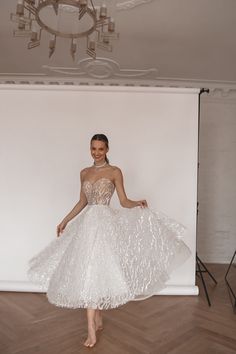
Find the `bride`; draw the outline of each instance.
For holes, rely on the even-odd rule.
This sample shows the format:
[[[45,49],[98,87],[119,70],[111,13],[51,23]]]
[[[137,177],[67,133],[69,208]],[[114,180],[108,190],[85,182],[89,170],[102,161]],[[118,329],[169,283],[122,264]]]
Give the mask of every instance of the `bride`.
[[[133,300],[141,300],[151,296],[164,287],[172,271],[190,257],[191,251],[182,239],[186,228],[175,220],[160,212],[154,212],[148,208],[146,199],[135,201],[128,199],[124,188],[122,172],[119,167],[110,165],[107,156],[109,145],[107,137],[103,134],[95,134],[90,141],[91,155],[94,161],[93,165],[84,169],[80,172],[81,188],[79,201],[57,227],[57,238],[38,254],[30,259],[27,273],[30,280],[39,284],[46,293],[48,300],[56,306],[72,308],[87,308],[88,336],[84,343],[85,347],[93,347],[96,342],[96,331],[103,329],[102,309],[114,308]],[[121,205],[124,209],[116,210],[108,206],[115,189]]]

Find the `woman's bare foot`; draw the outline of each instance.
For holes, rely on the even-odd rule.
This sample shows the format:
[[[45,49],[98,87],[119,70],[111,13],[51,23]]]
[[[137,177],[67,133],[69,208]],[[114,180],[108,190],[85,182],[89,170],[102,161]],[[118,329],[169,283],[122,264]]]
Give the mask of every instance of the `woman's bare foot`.
[[[96,326],[96,330],[102,330],[103,328],[103,324],[102,315],[100,310],[96,310],[95,319]]]
[[[96,341],[96,325],[95,323],[91,323],[88,327],[88,336],[85,342],[84,343],[85,346],[88,347],[93,347],[95,345]]]

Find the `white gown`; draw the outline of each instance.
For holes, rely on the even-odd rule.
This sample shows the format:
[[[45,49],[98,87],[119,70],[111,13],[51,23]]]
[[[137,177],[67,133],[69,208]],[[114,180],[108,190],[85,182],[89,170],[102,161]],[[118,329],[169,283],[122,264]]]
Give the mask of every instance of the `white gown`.
[[[114,209],[109,206],[110,200],[116,188],[110,179],[100,178],[94,183],[84,181],[82,187],[87,199],[88,204],[76,217],[69,222],[61,235],[50,243],[39,253],[30,259],[27,274],[29,280],[40,285],[41,290],[45,291],[49,302],[60,307],[105,309],[114,308],[133,300],[141,300],[151,296],[166,286],[165,284],[170,277],[172,271],[190,257],[191,251],[182,239],[186,228],[181,224],[160,212],[154,212],[148,208],[135,207],[131,208]]]

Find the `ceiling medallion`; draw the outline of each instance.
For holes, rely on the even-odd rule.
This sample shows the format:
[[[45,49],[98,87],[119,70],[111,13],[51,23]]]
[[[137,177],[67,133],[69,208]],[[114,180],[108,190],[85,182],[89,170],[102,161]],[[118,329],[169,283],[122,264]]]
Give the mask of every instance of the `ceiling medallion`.
[[[81,60],[77,63],[77,67],[59,67],[44,65],[41,67],[48,76],[54,75],[59,76],[57,75],[64,76],[83,77],[87,77],[95,79],[116,79],[120,78],[133,79],[140,79],[138,78],[147,79],[157,79],[158,69],[154,68],[146,69],[122,69],[117,61],[106,58],[99,58],[99,57],[95,60],[90,59],[92,58],[88,58]]]
[[[117,2],[116,7],[119,10],[128,10],[137,6],[145,4],[154,1],[152,0],[119,0],[121,1]]]
[[[34,48],[40,45],[42,30],[48,32],[51,36],[49,43],[49,57],[51,57],[55,51],[57,37],[67,38],[71,41],[70,50],[71,55],[74,61],[77,48],[77,40],[85,36],[87,42],[86,53],[95,60],[97,48],[111,52],[112,48],[111,41],[119,38],[119,34],[115,32],[115,24],[114,19],[108,16],[108,10],[105,4],[95,8],[93,0],[18,0],[16,10],[16,14],[11,13],[11,21],[18,23],[18,29],[12,32],[15,37],[29,37],[28,49]],[[59,28],[61,18],[70,12],[77,14],[69,30],[65,28]],[[49,17],[49,12],[44,10],[51,10],[52,12]],[[67,24],[71,22],[67,17]],[[52,20],[54,16],[55,21]]]

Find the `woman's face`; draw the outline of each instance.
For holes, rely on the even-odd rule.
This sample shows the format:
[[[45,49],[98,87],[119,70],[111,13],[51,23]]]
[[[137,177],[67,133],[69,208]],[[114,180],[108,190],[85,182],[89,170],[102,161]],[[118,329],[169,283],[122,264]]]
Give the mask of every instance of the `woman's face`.
[[[102,141],[97,140],[93,140],[91,143],[90,148],[92,158],[93,157],[95,164],[104,162],[105,160],[106,153],[108,152],[108,148],[107,148],[105,143]]]

